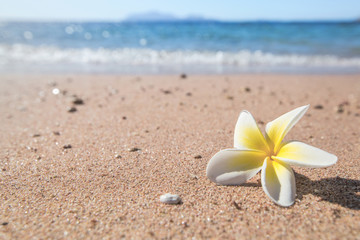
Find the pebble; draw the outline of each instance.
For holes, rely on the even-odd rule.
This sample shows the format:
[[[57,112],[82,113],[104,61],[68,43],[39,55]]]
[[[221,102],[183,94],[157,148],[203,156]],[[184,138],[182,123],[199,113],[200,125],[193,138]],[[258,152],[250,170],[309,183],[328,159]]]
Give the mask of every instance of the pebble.
[[[343,113],[344,112],[344,108],[343,105],[339,105],[337,108],[337,113]]]
[[[187,92],[186,95],[187,96],[192,96],[192,93],[191,92]]]
[[[234,207],[238,210],[242,210],[241,206],[237,203],[234,201],[233,202]]]
[[[160,200],[162,203],[169,204],[179,204],[181,202],[181,198],[178,195],[174,194],[167,193],[165,194],[160,196]]]
[[[142,150],[139,148],[134,147],[134,148],[129,149],[129,152],[136,152]]]
[[[187,78],[187,75],[184,73],[180,75],[180,78],[185,79]]]
[[[197,155],[193,157],[196,159],[201,159],[203,157],[201,155]]]
[[[245,91],[247,92],[251,92],[251,89],[249,87],[245,87]]]
[[[68,112],[72,113],[77,111],[78,110],[74,107],[70,107],[68,110]]]
[[[233,100],[235,98],[232,96],[227,96],[228,101],[229,100]]]
[[[169,90],[160,90],[165,94],[170,94],[173,93]]]
[[[266,123],[264,121],[258,120],[257,123],[261,125],[264,125]]]
[[[315,109],[319,109],[319,110],[324,108],[323,105],[318,104],[320,105],[315,105],[314,107]]]
[[[67,144],[62,147],[65,149],[69,149],[73,147],[69,144]]]
[[[83,100],[79,98],[75,98],[73,101],[73,104],[78,105],[83,105],[84,103],[84,101]]]

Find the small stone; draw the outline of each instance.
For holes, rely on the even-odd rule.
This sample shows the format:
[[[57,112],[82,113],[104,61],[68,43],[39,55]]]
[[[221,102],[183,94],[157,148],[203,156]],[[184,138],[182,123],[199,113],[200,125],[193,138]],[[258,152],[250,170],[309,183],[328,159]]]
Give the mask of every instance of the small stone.
[[[232,96],[227,96],[228,101],[229,100],[233,100],[235,98]]]
[[[3,222],[0,224],[4,226],[8,225],[8,222]]]
[[[186,221],[182,221],[184,222],[181,222],[181,226],[182,224],[184,228],[185,228],[189,227],[188,223]]]
[[[201,159],[203,157],[201,155],[197,155],[193,158],[197,159]]]
[[[118,159],[122,158],[122,156],[118,154],[119,155],[117,155],[114,157]]]
[[[63,146],[63,149],[68,149],[72,148],[72,145],[68,144],[67,144]]]
[[[60,132],[58,131],[53,131],[53,134],[59,136],[60,134]]]
[[[165,94],[170,94],[173,93],[169,90],[160,90]]]
[[[129,152],[136,152],[142,150],[139,148],[133,147],[135,148],[131,148],[130,147]]]
[[[123,116],[122,119],[125,120],[128,118],[125,116]]]
[[[184,73],[180,75],[180,78],[185,79],[187,78],[187,75]]]
[[[32,137],[40,137],[41,135],[37,133],[35,135],[34,133]]]
[[[181,198],[178,195],[174,194],[167,193],[165,194],[161,196],[160,195],[160,200],[162,203],[169,204],[179,204],[181,202]]]
[[[259,119],[257,123],[261,125],[264,125],[266,123],[264,121],[260,120]]]
[[[337,109],[337,113],[343,113],[344,112],[344,108],[343,105],[339,105]]]
[[[247,92],[251,92],[251,89],[249,87],[245,87],[245,91]]]
[[[84,103],[84,101],[83,100],[79,98],[75,98],[72,102],[73,104],[78,105],[83,105]]]
[[[315,105],[314,107],[315,109],[319,109],[320,110],[324,108],[323,105],[317,104],[319,105]]]
[[[187,92],[186,95],[187,96],[192,96],[192,93],[191,92]]]
[[[78,110],[74,107],[70,107],[69,109],[68,107],[68,112],[71,113],[75,112]]]
[[[234,201],[233,202],[234,207],[238,210],[241,210],[242,209],[240,205]]]

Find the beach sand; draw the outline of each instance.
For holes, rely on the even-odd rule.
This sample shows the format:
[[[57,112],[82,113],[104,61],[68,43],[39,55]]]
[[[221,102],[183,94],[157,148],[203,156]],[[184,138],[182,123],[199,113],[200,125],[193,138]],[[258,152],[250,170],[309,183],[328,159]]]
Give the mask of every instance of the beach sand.
[[[69,75],[1,75],[0,80],[0,149],[1,163],[0,239],[131,239],[206,239],[360,239],[360,75],[272,75],[268,74],[193,76],[145,76]],[[278,207],[262,191],[259,174],[242,186],[218,186],[206,177],[205,170],[209,159],[221,149],[232,148],[234,127],[241,110],[250,110],[262,130],[266,123],[295,108],[307,104],[312,104],[307,113],[285,138],[299,140],[337,155],[338,164],[324,169],[293,168],[296,173],[297,194],[295,204],[288,208]],[[164,205],[158,198],[165,193],[178,194],[182,199],[182,205]],[[74,94],[79,98],[76,105]]]

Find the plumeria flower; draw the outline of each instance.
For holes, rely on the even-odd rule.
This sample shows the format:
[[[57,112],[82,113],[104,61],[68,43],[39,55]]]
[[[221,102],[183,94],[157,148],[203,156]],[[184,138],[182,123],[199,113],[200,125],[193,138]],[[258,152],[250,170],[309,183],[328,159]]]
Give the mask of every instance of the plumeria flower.
[[[286,207],[292,205],[295,200],[295,193],[296,189],[294,172],[289,165],[318,168],[331,166],[337,162],[337,157],[332,154],[298,141],[291,141],[287,142],[283,141],[284,137],[306,112],[310,105],[306,105],[295,109],[283,115],[266,125],[265,136],[262,134],[253,117],[248,111],[242,111],[239,117],[235,128],[234,141],[234,148],[222,150],[213,156],[210,160],[207,167],[206,173],[209,179],[216,183],[224,185],[237,185],[242,184],[254,176],[261,170],[261,182],[263,189],[270,199],[279,205]]]

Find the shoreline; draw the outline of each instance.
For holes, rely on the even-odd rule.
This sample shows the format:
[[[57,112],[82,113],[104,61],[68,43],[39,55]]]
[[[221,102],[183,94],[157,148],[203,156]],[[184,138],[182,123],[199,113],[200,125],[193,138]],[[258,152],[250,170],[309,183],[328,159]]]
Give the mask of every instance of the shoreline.
[[[360,74],[343,75],[253,74],[194,75],[186,73],[185,79],[179,75],[126,75],[80,74],[0,75],[0,139],[1,175],[0,234],[6,238],[103,238],[224,238],[233,239],[246,238],[287,238],[356,239],[360,233],[359,200],[360,142],[359,138],[360,106]],[[206,162],[220,149],[231,148],[234,128],[239,112],[245,109],[250,111],[262,130],[269,121],[294,108],[311,103],[310,109],[289,134],[287,140],[296,139],[337,155],[339,160],[334,166],[322,169],[293,168],[296,174],[297,193],[295,205],[288,208],[279,207],[266,197],[261,187],[259,174],[241,186],[217,186],[205,177]],[[164,205],[158,198],[167,192],[178,195],[183,199],[180,205]],[[76,98],[82,99],[83,104],[74,104]],[[68,112],[74,106],[76,111]]]

